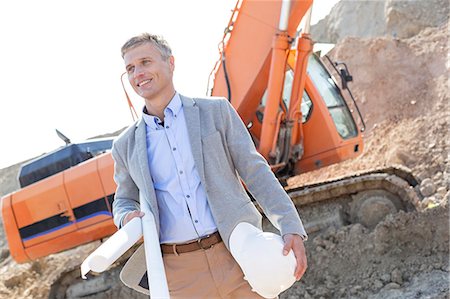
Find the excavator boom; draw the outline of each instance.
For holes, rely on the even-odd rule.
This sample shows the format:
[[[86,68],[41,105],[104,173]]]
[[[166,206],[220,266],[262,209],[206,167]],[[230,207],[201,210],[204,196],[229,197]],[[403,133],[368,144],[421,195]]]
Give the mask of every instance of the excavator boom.
[[[228,98],[236,109],[245,123],[248,124],[252,118],[252,111],[255,111],[266,88],[269,77],[273,39],[279,31],[279,25],[282,1],[241,1],[237,3],[220,45],[220,53],[221,57],[214,69],[212,75],[213,85],[211,95],[216,96],[224,96]],[[312,0],[302,0],[298,1],[291,1],[291,6],[286,33],[292,38],[296,37],[298,27],[303,17],[312,5]]]

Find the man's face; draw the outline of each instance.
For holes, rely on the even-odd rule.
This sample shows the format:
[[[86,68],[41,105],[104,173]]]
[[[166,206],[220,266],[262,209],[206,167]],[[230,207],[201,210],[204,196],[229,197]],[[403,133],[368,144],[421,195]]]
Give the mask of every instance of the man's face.
[[[174,60],[173,55],[167,59],[163,58],[160,51],[156,47],[149,43],[145,43],[127,51],[124,56],[124,60],[129,81],[136,93],[147,100],[151,100],[160,96],[169,97],[173,96],[173,81]]]

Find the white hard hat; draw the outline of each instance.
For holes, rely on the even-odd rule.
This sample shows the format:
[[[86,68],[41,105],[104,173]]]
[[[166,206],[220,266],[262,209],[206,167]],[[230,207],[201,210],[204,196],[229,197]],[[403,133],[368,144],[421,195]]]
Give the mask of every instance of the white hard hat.
[[[230,239],[230,250],[232,255],[240,266],[244,274],[244,278],[248,281],[253,291],[265,298],[275,298],[282,292],[292,286],[295,281],[294,273],[296,266],[296,260],[292,249],[287,256],[283,255],[284,242],[280,236],[276,234],[262,231],[249,223],[241,222],[235,228],[231,234]]]

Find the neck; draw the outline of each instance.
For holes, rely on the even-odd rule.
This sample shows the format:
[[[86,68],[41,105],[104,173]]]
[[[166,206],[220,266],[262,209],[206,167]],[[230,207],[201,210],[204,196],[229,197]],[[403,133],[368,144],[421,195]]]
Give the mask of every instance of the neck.
[[[175,94],[176,93],[174,89],[170,91],[172,92],[150,99],[145,99],[145,105],[148,113],[151,115],[157,116],[162,121],[164,121],[164,111],[165,109],[168,105]]]

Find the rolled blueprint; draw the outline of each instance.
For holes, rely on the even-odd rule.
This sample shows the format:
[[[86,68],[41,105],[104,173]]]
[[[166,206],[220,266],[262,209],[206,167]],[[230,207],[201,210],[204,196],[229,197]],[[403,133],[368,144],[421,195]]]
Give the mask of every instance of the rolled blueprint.
[[[168,287],[162,256],[159,239],[159,235],[157,231],[155,219],[153,214],[150,210],[149,206],[146,200],[141,197],[140,200],[140,205],[141,209],[145,214],[142,218],[142,223],[144,239],[144,244],[149,286],[150,298],[170,298]]]
[[[140,217],[135,217],[113,235],[84,260],[81,266],[81,275],[83,279],[86,279],[86,274],[92,271],[100,273],[106,270],[122,255],[142,237],[142,221]]]

